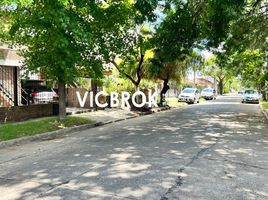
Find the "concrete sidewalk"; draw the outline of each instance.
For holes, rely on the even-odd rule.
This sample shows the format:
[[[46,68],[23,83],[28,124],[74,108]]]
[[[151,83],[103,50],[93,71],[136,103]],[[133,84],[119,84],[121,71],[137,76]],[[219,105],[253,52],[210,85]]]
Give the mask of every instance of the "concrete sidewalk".
[[[127,119],[131,118],[136,117],[139,115],[135,113],[127,110],[119,109],[106,109],[104,110],[99,110],[94,112],[90,112],[78,114],[73,115],[73,116],[77,116],[89,118],[94,120],[97,122],[106,123],[118,121]]]
[[[153,108],[149,111],[145,112],[133,111],[115,108],[111,108],[111,109],[106,108],[105,110],[101,110],[90,112],[86,112],[73,115],[74,116],[86,117],[94,120],[97,122],[99,122],[105,124],[107,123],[119,121],[136,117],[143,115],[151,114],[157,112],[170,109],[170,107],[157,107]]]

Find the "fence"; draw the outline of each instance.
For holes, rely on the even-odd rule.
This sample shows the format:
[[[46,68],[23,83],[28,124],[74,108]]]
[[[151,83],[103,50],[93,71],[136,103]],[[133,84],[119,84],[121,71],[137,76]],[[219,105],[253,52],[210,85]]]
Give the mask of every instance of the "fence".
[[[42,117],[55,115],[58,114],[58,104],[38,104],[36,105],[23,106],[7,107],[0,107],[0,123],[13,122],[15,122],[27,120],[29,119]]]

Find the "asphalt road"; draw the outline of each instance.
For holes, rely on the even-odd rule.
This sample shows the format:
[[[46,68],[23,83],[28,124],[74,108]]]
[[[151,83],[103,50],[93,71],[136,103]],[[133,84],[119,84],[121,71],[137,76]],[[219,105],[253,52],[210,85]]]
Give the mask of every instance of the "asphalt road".
[[[226,96],[204,104],[196,105],[120,122],[72,134],[68,137],[22,145],[0,150],[0,200],[17,199],[43,199],[47,200],[70,199],[78,200],[99,199],[139,199],[158,200],[177,199],[184,200],[188,199],[201,200],[227,200],[268,199],[268,125],[258,105],[240,103],[240,98],[236,96]]]

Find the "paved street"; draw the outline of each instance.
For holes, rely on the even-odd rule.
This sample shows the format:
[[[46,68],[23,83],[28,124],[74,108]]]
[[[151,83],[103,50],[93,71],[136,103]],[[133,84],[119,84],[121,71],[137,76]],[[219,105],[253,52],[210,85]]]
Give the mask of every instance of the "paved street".
[[[204,104],[191,106],[119,122],[73,134],[68,137],[7,148],[0,150],[0,199],[6,200],[11,199],[43,199],[47,200],[70,199],[78,200],[117,199],[115,200],[129,199],[168,200],[173,199],[190,200],[227,200],[268,199],[268,126],[258,105],[250,104],[241,104],[238,96],[226,96]]]

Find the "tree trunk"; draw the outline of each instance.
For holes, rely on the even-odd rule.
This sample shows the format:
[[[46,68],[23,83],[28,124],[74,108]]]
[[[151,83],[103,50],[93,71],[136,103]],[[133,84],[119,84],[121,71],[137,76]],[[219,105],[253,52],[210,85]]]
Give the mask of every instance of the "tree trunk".
[[[220,95],[223,95],[223,91],[224,85],[223,80],[220,80],[219,83],[218,87],[219,85],[219,91]]]
[[[160,104],[158,105],[163,106],[163,104],[165,100],[165,95],[166,93],[169,89],[170,88],[168,84],[168,79],[164,79],[163,87],[160,93]]]
[[[196,70],[194,68],[194,87],[196,87]]]
[[[66,115],[66,100],[65,85],[65,81],[61,80],[59,80],[58,84],[59,100],[59,120],[65,120],[67,116]]]
[[[98,90],[98,86],[96,80],[92,79],[91,82],[91,88],[94,95],[94,99],[96,94],[97,94]],[[98,107],[95,101],[93,101],[93,107],[97,112],[98,108]]]

